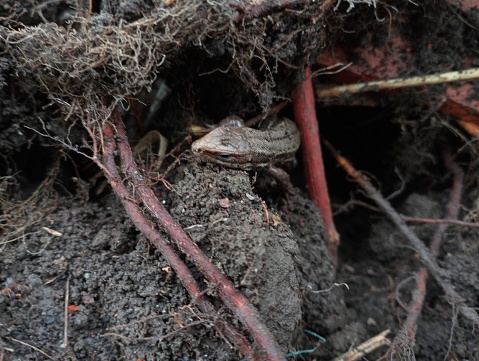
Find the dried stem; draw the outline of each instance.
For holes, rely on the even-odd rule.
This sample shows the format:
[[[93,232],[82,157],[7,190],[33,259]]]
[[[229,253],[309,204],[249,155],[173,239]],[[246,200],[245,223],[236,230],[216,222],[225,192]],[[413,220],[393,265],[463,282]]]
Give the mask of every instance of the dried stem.
[[[463,221],[455,219],[436,219],[417,217],[408,216],[401,214],[401,217],[407,222],[416,223],[439,224],[446,224],[460,227],[471,228],[479,228],[479,222],[471,222]],[[340,213],[345,212],[352,207],[356,206],[360,206],[379,213],[384,213],[381,209],[370,204],[359,200],[352,199],[338,207],[339,208],[335,213],[336,216]]]
[[[64,328],[63,341],[61,345],[62,348],[66,348],[68,345],[68,311],[70,292],[70,277],[68,277],[66,282],[65,289],[64,313]]]
[[[402,326],[400,333],[395,338],[388,352],[388,355],[393,355],[397,349],[403,347],[402,342],[408,342],[409,349],[413,349],[417,326],[417,321],[421,313],[426,295],[426,283],[429,273],[427,267],[422,267],[418,272],[416,276],[416,286],[412,296],[412,300],[408,308],[408,314],[406,319]],[[454,175],[453,182],[446,213],[447,218],[453,220],[457,217],[460,207],[460,202],[463,185],[464,172],[455,164],[450,156],[446,156],[445,162],[446,166]],[[442,222],[437,228],[435,232],[429,249],[432,257],[436,258],[444,235],[450,225]]]
[[[364,356],[385,345],[390,345],[390,341],[386,337],[391,331],[388,329],[375,336],[371,338],[359,345],[350,350],[346,353],[332,360],[335,361],[353,361],[362,359],[366,359]]]
[[[346,93],[348,94],[363,93],[369,91],[374,91],[412,87],[446,83],[470,80],[479,79],[479,68],[472,68],[472,69],[420,76],[415,76],[407,78],[399,78],[367,82],[322,88],[316,90],[316,95],[318,98],[333,97],[338,97]]]
[[[41,353],[42,355],[51,360],[55,360],[55,359],[40,349],[30,344],[20,340],[8,336],[4,336],[4,338],[5,338],[13,342],[14,342],[18,343],[22,345],[30,348],[37,352]]]

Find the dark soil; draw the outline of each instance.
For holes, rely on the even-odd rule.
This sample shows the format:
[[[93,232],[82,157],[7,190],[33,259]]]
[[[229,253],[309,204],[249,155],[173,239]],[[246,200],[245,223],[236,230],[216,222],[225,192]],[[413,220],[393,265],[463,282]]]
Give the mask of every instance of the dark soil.
[[[110,110],[99,107],[104,98],[120,100],[132,145],[149,129],[160,130],[171,142],[160,172],[151,171],[156,144],[138,162],[153,175],[150,180],[160,200],[201,249],[258,310],[285,354],[305,349],[295,359],[331,360],[387,329],[391,340],[400,332],[414,288],[414,275],[422,265],[418,255],[382,212],[363,206],[372,204],[326,154],[326,170],[341,240],[337,266],[326,249],[321,214],[307,196],[301,160],[290,172],[296,193],[288,196],[267,174],[226,169],[193,158],[186,140],[188,124],[211,124],[232,113],[248,119],[289,95],[305,64],[311,64],[328,42],[350,46],[383,46],[380,38],[393,28],[408,38],[418,38],[416,72],[448,70],[478,51],[479,21],[474,10],[467,18],[451,16],[452,4],[397,2],[374,8],[358,2],[344,2],[326,14],[315,4],[243,19],[242,28],[230,20],[239,15],[224,3],[211,10],[205,1],[159,6],[149,2],[94,2],[90,19],[77,1],[31,3],[5,1],[0,18],[0,360],[244,360],[243,356],[218,333],[211,315],[202,314],[159,251],[136,229],[117,198],[105,183],[91,159],[93,147],[84,121],[94,114],[99,123]],[[443,152],[458,153],[457,162],[466,172],[460,219],[477,222],[477,151],[473,146],[462,148],[469,140],[459,127],[440,118],[432,110],[442,92],[441,86],[384,95],[377,108],[329,107],[318,109],[322,133],[361,169],[370,173],[385,196],[400,190],[390,201],[401,214],[424,218],[445,218],[452,177],[443,164]],[[426,302],[418,321],[416,343],[395,351],[404,360],[479,360],[479,330],[457,310],[434,280],[428,279]],[[438,259],[442,274],[472,308],[479,308],[479,252],[477,228],[451,226],[444,236]],[[181,255],[221,317],[237,326],[238,322],[216,297],[216,285],[206,282],[185,255]],[[428,245],[437,225],[411,223],[413,230]],[[118,26],[118,20],[145,22],[137,33]],[[118,59],[110,55],[132,48],[138,58]],[[385,355],[386,346],[364,356],[371,361]],[[377,19],[398,10],[402,17],[383,23]],[[170,89],[158,100],[152,100],[163,83]],[[151,13],[161,22],[144,25]],[[428,41],[450,47],[427,48]],[[365,34],[374,31],[377,36],[369,43]],[[315,333],[327,339],[319,346]],[[279,116],[292,116],[288,106]],[[164,29],[176,29],[174,36]],[[356,4],[350,13],[347,5]]]

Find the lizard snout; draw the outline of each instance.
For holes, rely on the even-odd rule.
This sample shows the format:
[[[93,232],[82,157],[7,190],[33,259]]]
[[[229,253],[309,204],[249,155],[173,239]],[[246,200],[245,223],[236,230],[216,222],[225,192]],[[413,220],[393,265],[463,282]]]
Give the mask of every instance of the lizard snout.
[[[202,153],[202,148],[201,143],[200,145],[198,141],[196,141],[192,143],[191,149],[194,154],[197,155],[201,153]]]

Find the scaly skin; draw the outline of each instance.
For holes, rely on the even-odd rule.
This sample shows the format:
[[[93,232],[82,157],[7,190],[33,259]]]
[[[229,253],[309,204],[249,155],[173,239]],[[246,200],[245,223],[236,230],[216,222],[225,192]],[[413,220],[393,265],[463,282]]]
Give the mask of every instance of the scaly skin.
[[[283,119],[267,130],[259,130],[250,128],[227,125],[220,126],[192,144],[192,150],[194,154],[208,161],[213,162],[231,168],[247,170],[254,170],[267,168],[292,160],[300,145],[300,134],[294,122],[288,119]]]

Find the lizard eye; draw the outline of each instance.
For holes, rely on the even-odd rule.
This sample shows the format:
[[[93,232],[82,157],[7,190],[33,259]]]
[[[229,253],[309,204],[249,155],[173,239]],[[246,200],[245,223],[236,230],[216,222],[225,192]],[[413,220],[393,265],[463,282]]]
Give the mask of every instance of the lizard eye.
[[[229,154],[218,154],[217,156],[219,160],[227,162],[231,160],[231,155]]]

